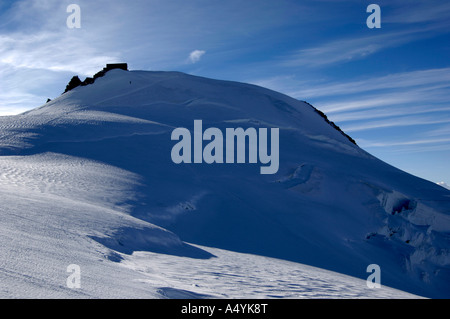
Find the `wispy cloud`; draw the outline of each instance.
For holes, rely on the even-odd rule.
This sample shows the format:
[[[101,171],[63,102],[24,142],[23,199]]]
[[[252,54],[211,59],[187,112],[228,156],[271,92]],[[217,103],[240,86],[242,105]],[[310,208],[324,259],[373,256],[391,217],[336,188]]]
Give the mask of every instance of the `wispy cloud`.
[[[416,114],[433,112],[446,111],[450,108],[450,68],[439,68],[396,73],[381,76],[367,76],[362,79],[351,81],[343,81],[339,79],[329,82],[298,79],[291,75],[273,77],[265,79],[258,79],[249,82],[282,91],[289,95],[303,100],[314,101],[317,107],[335,119],[344,121],[351,120],[371,119],[371,118],[406,114]]]
[[[291,94],[298,96],[302,96],[305,98],[312,98],[324,96],[335,96],[352,94],[380,90],[409,88],[429,86],[434,85],[438,85],[443,88],[450,87],[450,68],[440,68],[438,69],[433,69],[419,70],[390,74],[384,76],[370,77],[361,80],[353,81],[349,81],[338,83],[332,83],[319,85],[291,92]]]
[[[426,1],[418,0],[410,0],[406,2],[402,0],[390,0],[386,2],[386,6],[393,6],[393,9],[386,14],[383,18],[383,21],[387,23],[406,24],[413,24],[426,22],[439,23],[444,23],[448,26],[448,19],[450,12],[450,3],[439,0],[430,0]]]
[[[323,44],[315,47],[301,49],[296,51],[289,55],[280,58],[279,65],[287,67],[304,66],[315,67],[324,66],[332,64],[352,61],[364,58],[377,52],[389,47],[398,46],[409,41],[408,33],[402,33],[371,36],[367,36],[356,38],[354,37],[332,41]]]
[[[0,50],[0,63],[19,69],[21,68],[30,69],[39,69],[53,71],[59,71],[72,72],[85,75],[91,75],[97,71],[99,67],[110,61],[115,61],[119,59],[117,55],[109,55],[101,54],[99,49],[93,47],[85,41],[75,36],[68,35],[63,37],[59,34],[47,33],[40,33],[36,35],[23,35],[5,36],[0,35],[0,42],[3,46]],[[84,54],[76,54],[81,51]]]
[[[446,156],[450,151],[450,137],[448,138],[435,139],[417,138],[413,138],[401,141],[387,141],[377,140],[377,141],[362,139],[357,139],[357,143],[362,147],[376,153],[380,152],[386,154],[394,158],[398,156],[403,157],[408,154],[417,153],[422,153],[431,160],[431,152],[435,156],[439,157]],[[445,160],[439,164],[444,166],[444,171],[440,172],[446,174],[448,170],[448,165]],[[414,158],[410,158],[412,162]]]
[[[427,114],[438,113],[446,113],[450,112],[450,106],[434,107],[413,106],[405,105],[401,105],[394,108],[390,104],[386,107],[382,107],[382,106],[371,109],[345,112],[341,112],[336,114],[331,115],[333,119],[333,121],[338,122],[359,121],[371,119],[382,118],[389,118],[403,116],[408,115]],[[448,129],[446,133],[450,134],[450,129]],[[440,115],[438,114],[435,116],[437,117]]]
[[[450,142],[450,138],[441,138],[439,139],[425,139],[413,140],[389,142],[371,142],[365,141],[365,145],[368,147],[379,147],[404,146],[415,145],[426,144],[428,145],[434,143],[446,143]]]
[[[437,68],[385,74],[375,76],[368,74],[353,80],[344,81],[340,78],[334,80],[314,79],[310,81],[287,74],[287,75],[254,80],[253,83],[276,89],[283,89],[286,94],[310,102],[316,107],[326,113],[329,119],[335,122],[347,133],[357,140],[361,147],[373,150],[389,149],[391,153],[404,151],[409,153],[444,152],[450,150],[450,68]],[[400,140],[393,142],[394,136]]]
[[[320,45],[300,49],[289,54],[279,57],[278,62],[280,66],[289,67],[297,67],[301,66],[316,67],[325,67],[333,64],[349,62],[366,58],[380,51],[390,48],[398,47],[408,43],[432,37],[436,35],[433,31],[442,30],[442,25],[431,25],[427,26],[413,27],[397,31],[393,31],[385,33],[360,36],[350,35],[344,38],[340,38],[337,40],[329,40]]]
[[[304,47],[285,55],[279,57],[277,62],[280,66],[289,67],[325,67],[330,65],[364,59],[374,54],[386,49],[398,47],[408,43],[417,41],[433,37],[440,33],[449,33],[450,22],[448,18],[450,13],[450,4],[439,1],[408,1],[406,5],[404,1],[388,1],[382,4],[383,10],[383,23],[400,25],[400,27],[392,28],[387,32],[381,31],[376,33],[360,35],[353,34],[333,40],[328,37],[327,41],[315,46]]]
[[[336,102],[327,102],[329,101],[320,102],[321,109],[328,114],[332,114],[351,111],[356,111],[364,109],[406,105],[411,106],[420,105],[425,109],[440,103],[447,106],[450,101],[450,94],[446,88],[433,89],[428,87],[422,88],[408,88],[397,92],[385,91],[374,94],[364,94],[347,96],[342,99],[336,99]]]
[[[443,126],[436,129],[433,129],[427,132],[427,136],[450,136],[450,123],[448,123],[448,125]]]
[[[416,116],[404,116],[397,118],[392,118],[376,121],[367,121],[362,123],[354,124],[347,124],[341,125],[346,132],[367,131],[367,130],[394,127],[396,128],[408,126],[414,126],[435,124],[450,123],[450,117]]]

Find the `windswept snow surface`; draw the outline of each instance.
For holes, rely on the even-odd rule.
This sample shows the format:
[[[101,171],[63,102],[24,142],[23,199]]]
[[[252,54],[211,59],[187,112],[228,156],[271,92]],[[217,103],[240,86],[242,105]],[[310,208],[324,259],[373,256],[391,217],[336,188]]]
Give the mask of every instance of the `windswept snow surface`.
[[[0,117],[0,298],[222,298],[414,298],[419,297],[450,298],[450,191],[388,165],[362,150],[327,122],[308,104],[260,87],[241,83],[213,80],[180,73],[112,70],[90,85],[76,88],[40,107],[17,116]],[[204,128],[276,128],[280,129],[280,165],[276,175],[260,175],[260,164],[174,164],[171,159],[172,130],[182,126],[192,131],[196,119],[203,121]],[[381,289],[368,289],[366,267],[376,263],[381,269]],[[66,268],[72,264],[80,265],[81,288],[69,289],[65,281],[71,274]]]
[[[212,259],[198,259],[166,255],[149,252],[136,252],[129,256],[125,256],[122,265],[147,276],[137,281],[158,286],[158,291],[164,298],[228,298],[257,299],[280,298],[300,299],[313,298],[387,298],[415,299],[421,297],[398,290],[383,286],[379,288],[369,288],[365,280],[297,263],[254,255],[239,253],[213,248],[198,246],[216,256]]]

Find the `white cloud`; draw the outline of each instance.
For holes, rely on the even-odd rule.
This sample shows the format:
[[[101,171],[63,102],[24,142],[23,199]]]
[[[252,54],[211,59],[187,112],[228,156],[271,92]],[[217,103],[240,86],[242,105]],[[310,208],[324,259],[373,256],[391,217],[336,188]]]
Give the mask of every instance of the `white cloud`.
[[[207,51],[199,50],[195,50],[191,52],[189,56],[189,61],[192,63],[197,63],[206,52]]]

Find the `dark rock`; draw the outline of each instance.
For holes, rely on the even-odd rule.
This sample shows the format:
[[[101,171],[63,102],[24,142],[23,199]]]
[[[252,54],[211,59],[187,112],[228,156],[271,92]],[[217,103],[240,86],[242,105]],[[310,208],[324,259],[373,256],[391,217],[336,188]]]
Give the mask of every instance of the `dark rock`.
[[[73,76],[72,78],[67,85],[65,90],[64,93],[65,93],[77,87],[82,83],[78,76]]]
[[[93,84],[97,78],[104,76],[107,72],[113,69],[121,69],[127,71],[128,71],[128,68],[127,63],[116,63],[114,64],[107,64],[102,70],[98,72],[92,77],[88,77],[82,82],[79,78],[78,76],[74,76],[70,81],[66,87],[65,91],[63,92],[65,93],[69,91],[78,86],[85,86],[91,84]]]
[[[127,63],[118,63],[114,64],[107,64],[105,68],[94,75],[94,79],[104,76],[106,73],[107,72],[113,69],[121,69],[127,71],[128,71],[128,68]]]
[[[80,84],[83,86],[88,85],[94,83],[94,78],[90,77],[88,77]]]

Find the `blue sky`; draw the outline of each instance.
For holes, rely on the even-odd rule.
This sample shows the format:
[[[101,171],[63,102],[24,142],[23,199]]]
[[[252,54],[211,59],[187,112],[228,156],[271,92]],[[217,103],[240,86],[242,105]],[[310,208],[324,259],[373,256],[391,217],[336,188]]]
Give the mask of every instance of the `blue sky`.
[[[261,85],[309,102],[324,112],[363,148],[383,160],[410,173],[435,182],[450,182],[450,2],[443,0],[391,0],[387,1],[319,0],[296,1],[286,0],[137,0],[133,1],[103,0],[96,1],[54,0],[28,0],[18,1],[0,0],[0,115],[16,114],[43,104],[47,98],[59,97],[72,75],[91,76],[111,62],[127,62],[132,70],[174,70],[213,78],[240,81]],[[368,29],[366,7],[373,2],[381,7],[381,29]],[[68,4],[77,3],[81,9],[81,29],[69,29],[66,24]]]

